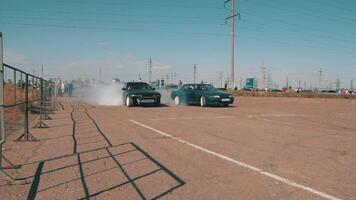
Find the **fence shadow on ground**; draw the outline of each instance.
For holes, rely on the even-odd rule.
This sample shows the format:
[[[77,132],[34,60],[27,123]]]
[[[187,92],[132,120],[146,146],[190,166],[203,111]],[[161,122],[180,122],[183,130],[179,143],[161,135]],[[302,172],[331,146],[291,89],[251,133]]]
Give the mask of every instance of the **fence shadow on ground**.
[[[111,146],[98,148],[93,150],[86,151],[30,163],[27,165],[37,165],[35,174],[21,179],[32,179],[31,187],[28,194],[27,199],[35,199],[39,197],[46,199],[50,199],[59,195],[64,199],[88,199],[97,197],[103,195],[104,198],[117,198],[119,194],[138,199],[157,199],[166,195],[185,184],[185,182],[154,158],[133,142]]]

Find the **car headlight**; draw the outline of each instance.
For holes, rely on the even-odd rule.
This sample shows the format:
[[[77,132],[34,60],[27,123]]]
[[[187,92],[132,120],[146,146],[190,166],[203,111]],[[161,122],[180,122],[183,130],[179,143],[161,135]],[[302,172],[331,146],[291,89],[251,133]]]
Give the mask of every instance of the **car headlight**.
[[[131,97],[142,97],[142,95],[138,94],[131,94]]]
[[[218,95],[211,95],[213,96],[209,96],[209,98],[220,98],[220,96]]]
[[[234,98],[234,96],[233,95],[229,95],[229,98]]]

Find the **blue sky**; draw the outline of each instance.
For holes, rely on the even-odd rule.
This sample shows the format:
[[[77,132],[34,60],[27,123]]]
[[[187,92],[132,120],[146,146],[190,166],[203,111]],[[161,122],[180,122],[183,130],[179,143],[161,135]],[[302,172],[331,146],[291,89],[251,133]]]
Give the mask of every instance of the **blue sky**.
[[[199,0],[193,1],[183,0],[179,1],[167,0],[138,0],[134,1],[124,0],[51,0],[0,0],[0,30],[4,35],[5,61],[28,71],[39,72],[40,65],[44,63],[46,76],[59,76],[69,79],[80,77],[97,77],[100,67],[105,78],[118,77],[125,80],[137,79],[139,74],[147,80],[148,59],[152,56],[154,68],[153,73],[154,78],[161,78],[172,72],[177,74],[176,79],[188,82],[193,80],[192,70],[195,63],[198,67],[198,78],[218,84],[220,71],[226,79],[229,71],[230,43],[229,26],[224,24],[224,19],[231,13],[223,7],[223,0]],[[240,79],[262,76],[260,68],[264,65],[274,82],[281,86],[285,85],[287,75],[291,84],[297,86],[299,79],[308,86],[316,86],[318,81],[318,71],[321,67],[324,71],[323,84],[330,85],[339,77],[343,86],[348,88],[352,79],[356,80],[356,2],[352,0],[301,0],[297,1],[275,0],[236,0],[236,8],[242,15],[236,26],[236,76]]]

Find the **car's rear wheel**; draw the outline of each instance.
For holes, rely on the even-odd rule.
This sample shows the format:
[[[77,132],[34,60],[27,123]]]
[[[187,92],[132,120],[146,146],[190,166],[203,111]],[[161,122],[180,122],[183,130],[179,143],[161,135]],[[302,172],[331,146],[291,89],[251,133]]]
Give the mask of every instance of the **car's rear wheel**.
[[[127,107],[131,107],[133,105],[133,101],[131,97],[129,96],[127,96],[126,99],[126,105]]]
[[[181,103],[180,97],[178,96],[177,95],[174,99],[175,106],[176,105],[180,105]]]
[[[206,105],[206,100],[204,96],[200,97],[200,105],[201,107],[205,107]]]

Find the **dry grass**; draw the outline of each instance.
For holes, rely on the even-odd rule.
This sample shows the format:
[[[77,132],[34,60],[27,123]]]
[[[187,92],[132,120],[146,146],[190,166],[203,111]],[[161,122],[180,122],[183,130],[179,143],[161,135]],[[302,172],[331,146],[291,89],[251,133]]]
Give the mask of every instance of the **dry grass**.
[[[325,94],[314,92],[304,92],[300,93],[294,92],[267,92],[243,91],[235,91],[232,93],[236,96],[253,97],[291,97],[310,98],[325,98],[344,99],[356,99],[356,96],[345,95]]]
[[[25,98],[25,93],[24,88],[22,91],[21,88],[13,84],[6,83],[4,86],[4,104],[7,105],[12,105],[16,103],[19,103],[24,102]],[[5,124],[7,125],[15,122],[21,119],[23,115],[23,109],[24,109],[23,105],[19,105],[14,107],[6,108],[5,111]],[[40,93],[39,91],[35,89],[29,88],[29,100],[36,99],[39,97]],[[15,92],[14,90],[16,86],[16,100],[15,97]]]

